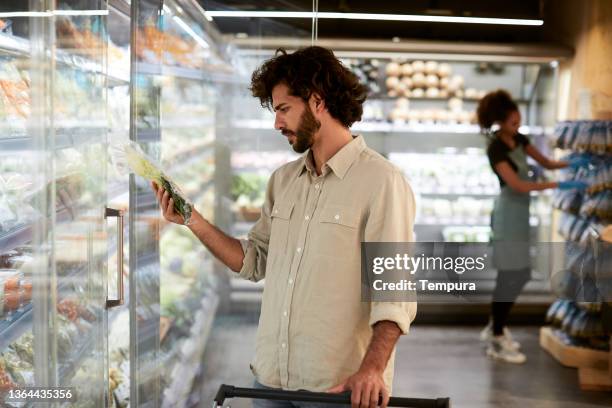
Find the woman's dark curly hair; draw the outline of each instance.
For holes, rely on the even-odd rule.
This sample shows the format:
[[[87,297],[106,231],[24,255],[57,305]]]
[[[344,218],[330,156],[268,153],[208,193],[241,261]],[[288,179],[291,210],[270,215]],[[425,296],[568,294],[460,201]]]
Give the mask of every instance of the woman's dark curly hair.
[[[261,105],[266,108],[272,109],[272,89],[280,83],[284,83],[288,86],[291,95],[301,97],[306,103],[313,93],[317,93],[325,101],[325,105],[331,116],[347,127],[360,120],[363,112],[363,104],[367,96],[367,87],[359,83],[358,78],[336,58],[331,50],[317,46],[310,46],[289,54],[283,49],[278,49],[274,57],[264,62],[252,75],[250,90],[253,96],[259,98]]]
[[[485,130],[490,129],[495,122],[504,122],[512,112],[518,111],[518,106],[512,99],[511,95],[505,90],[500,89],[486,94],[479,102],[477,109],[477,117],[480,127]]]

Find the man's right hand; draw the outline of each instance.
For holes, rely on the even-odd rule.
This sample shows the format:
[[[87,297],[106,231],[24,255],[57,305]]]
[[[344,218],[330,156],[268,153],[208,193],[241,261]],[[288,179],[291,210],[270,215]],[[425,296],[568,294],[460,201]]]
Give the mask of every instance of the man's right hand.
[[[157,199],[160,204],[162,216],[168,221],[174,223],[184,225],[184,218],[174,210],[174,202],[168,191],[164,190],[163,187],[159,186],[154,182],[151,182],[152,188],[156,195]]]

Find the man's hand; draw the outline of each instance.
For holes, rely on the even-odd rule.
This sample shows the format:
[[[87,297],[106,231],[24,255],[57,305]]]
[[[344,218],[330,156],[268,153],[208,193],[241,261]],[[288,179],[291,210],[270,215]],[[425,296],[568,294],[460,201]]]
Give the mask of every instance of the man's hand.
[[[151,182],[152,188],[156,195],[157,199],[160,204],[162,214],[165,219],[170,222],[183,225],[184,223],[184,218],[179,214],[175,212],[174,207],[174,202],[172,198],[169,193],[160,186],[157,186],[156,182]]]
[[[351,404],[353,408],[376,408],[378,405],[379,397],[382,396],[380,408],[386,408],[390,397],[383,378],[383,374],[387,365],[390,356],[401,333],[399,326],[393,321],[384,320],[376,323],[373,327],[373,333],[371,341],[358,372],[351,376],[342,383],[328,390],[335,393],[351,390]]]
[[[328,390],[331,393],[338,393],[351,390],[351,404],[352,408],[375,408],[379,406],[379,398],[382,396],[381,408],[386,408],[389,401],[390,396],[383,379],[383,373],[375,369],[361,368],[358,372],[351,376],[340,384]]]

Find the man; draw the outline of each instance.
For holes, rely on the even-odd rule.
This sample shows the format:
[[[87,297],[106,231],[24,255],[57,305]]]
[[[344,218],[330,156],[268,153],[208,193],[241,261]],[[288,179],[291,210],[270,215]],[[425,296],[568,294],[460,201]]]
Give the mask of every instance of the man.
[[[261,216],[244,241],[229,237],[204,219],[196,210],[189,228],[214,255],[242,277],[254,281],[266,278],[256,343],[256,354],[251,366],[258,388],[339,392],[351,390],[352,407],[373,407],[387,405],[392,382],[395,345],[400,335],[406,333],[416,313],[416,302],[361,302],[360,242],[412,242],[415,204],[412,192],[400,171],[377,153],[367,147],[362,137],[351,136],[350,126],[361,118],[366,89],[351,72],[338,61],[330,50],[319,47],[307,47],[289,55],[282,51],[262,65],[252,76],[251,91],[264,107],[272,108],[276,115],[275,128],[283,134],[296,152],[306,154],[276,170],[269,181]],[[182,218],[173,211],[173,203],[166,192],[156,188],[164,216],[171,221],[182,224]],[[278,408],[305,405],[282,402],[254,400],[255,405]]]

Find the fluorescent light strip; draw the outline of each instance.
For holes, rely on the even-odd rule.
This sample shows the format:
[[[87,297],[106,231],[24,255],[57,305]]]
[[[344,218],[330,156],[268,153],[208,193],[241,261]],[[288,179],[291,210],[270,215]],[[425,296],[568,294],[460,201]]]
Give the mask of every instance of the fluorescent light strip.
[[[191,29],[191,27],[183,21],[180,17],[176,16],[172,17],[176,23],[182,28],[201,46],[206,49],[210,48],[209,44],[200,36]]]
[[[318,12],[317,15],[319,19],[339,19],[362,20],[397,21],[426,22],[463,23],[486,24],[515,25],[541,26],[544,22],[540,19],[518,19],[496,18],[472,17],[446,16],[422,15],[382,14],[358,13]],[[312,18],[314,13],[310,12],[261,11],[209,11],[205,12],[212,17],[254,18]]]
[[[51,11],[41,11],[7,12],[0,12],[0,18],[44,17],[59,16],[107,16],[110,12],[107,10],[55,10]]]

